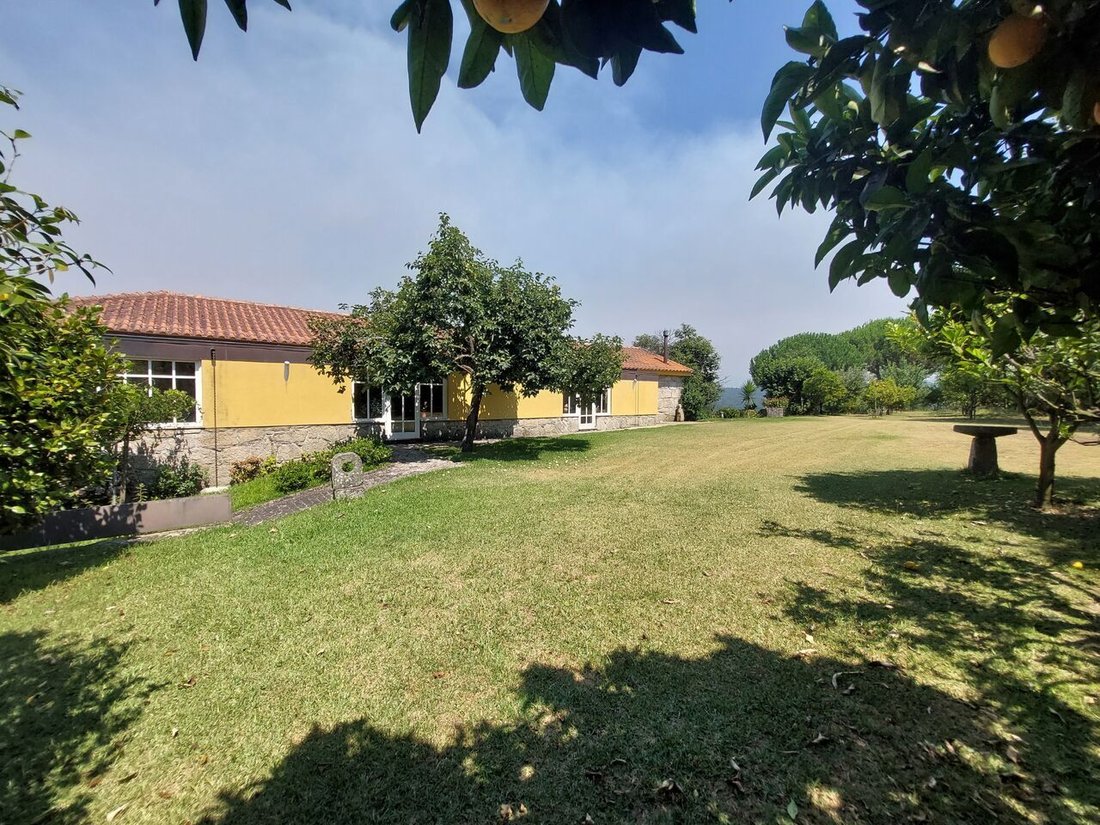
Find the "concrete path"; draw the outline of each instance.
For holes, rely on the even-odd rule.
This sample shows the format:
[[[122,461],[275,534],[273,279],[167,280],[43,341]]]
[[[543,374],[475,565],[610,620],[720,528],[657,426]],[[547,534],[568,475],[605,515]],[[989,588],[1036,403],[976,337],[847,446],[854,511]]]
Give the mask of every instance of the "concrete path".
[[[436,458],[412,445],[393,445],[393,463],[365,473],[366,482],[362,491],[387,483],[399,478],[461,466],[452,461]],[[288,495],[235,513],[232,522],[244,526],[250,526],[298,512],[333,500],[331,485],[327,484]]]

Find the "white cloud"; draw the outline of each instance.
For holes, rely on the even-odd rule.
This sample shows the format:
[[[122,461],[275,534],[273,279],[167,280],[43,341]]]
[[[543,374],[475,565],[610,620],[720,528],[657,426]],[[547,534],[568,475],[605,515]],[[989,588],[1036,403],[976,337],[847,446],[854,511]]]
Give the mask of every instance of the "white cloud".
[[[392,285],[434,230],[438,211],[447,211],[485,253],[557,276],[567,294],[582,300],[578,328],[624,335],[690,322],[715,339],[731,380],[744,377],[750,355],[782,336],[806,329],[838,330],[902,308],[883,288],[842,289],[829,297],[824,273],[812,271],[812,256],[827,221],[795,212],[778,221],[771,201],[745,202],[762,147],[753,123],[680,138],[643,132],[629,102],[653,92],[641,72],[628,92],[574,75],[559,76],[546,113],[534,113],[520,102],[512,64],[505,58],[489,85],[470,94],[447,81],[423,133],[416,135],[406,99],[404,42],[391,34],[378,14],[357,18],[349,5],[337,16],[257,8],[246,36],[213,13],[201,61],[193,65],[172,9],[91,10],[53,2],[15,11],[9,41],[18,45],[0,57],[0,80],[27,93],[18,124],[34,133],[16,179],[80,213],[83,223],[70,238],[112,267],[97,291],[168,289],[324,308],[362,299],[373,285]],[[80,32],[82,49],[61,48]]]

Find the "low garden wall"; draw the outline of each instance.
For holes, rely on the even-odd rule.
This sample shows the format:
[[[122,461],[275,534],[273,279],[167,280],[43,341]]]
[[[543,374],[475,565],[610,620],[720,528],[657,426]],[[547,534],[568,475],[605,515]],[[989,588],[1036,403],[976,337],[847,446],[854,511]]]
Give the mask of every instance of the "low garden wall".
[[[228,522],[231,517],[230,497],[224,494],[217,494],[67,510],[51,514],[33,529],[9,536],[0,536],[0,550],[11,550],[80,541],[161,532]]]

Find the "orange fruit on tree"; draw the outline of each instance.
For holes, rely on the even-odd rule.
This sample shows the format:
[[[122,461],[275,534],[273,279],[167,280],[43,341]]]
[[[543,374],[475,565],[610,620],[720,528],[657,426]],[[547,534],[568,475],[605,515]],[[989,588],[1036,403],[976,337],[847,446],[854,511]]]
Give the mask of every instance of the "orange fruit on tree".
[[[520,33],[531,28],[541,19],[549,4],[549,0],[473,0],[475,8],[488,25],[503,33],[510,34]]]
[[[1014,68],[1025,64],[1035,57],[1042,48],[1046,40],[1047,30],[1045,22],[1040,18],[1012,14],[999,24],[992,34],[988,46],[988,53],[990,61],[999,68]]]
[[[1100,102],[1094,103],[1093,112],[1093,119],[1096,124],[1100,125]]]

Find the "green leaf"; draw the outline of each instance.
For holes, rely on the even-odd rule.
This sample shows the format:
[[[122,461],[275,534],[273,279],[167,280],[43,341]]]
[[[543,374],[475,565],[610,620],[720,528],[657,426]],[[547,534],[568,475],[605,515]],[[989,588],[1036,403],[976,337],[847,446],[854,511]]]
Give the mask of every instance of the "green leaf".
[[[863,254],[865,247],[864,242],[858,238],[846,244],[837,251],[830,265],[829,278],[828,280],[830,291],[834,290],[839,283],[852,275],[852,271],[856,262]]]
[[[404,30],[408,24],[411,15],[419,0],[404,0],[397,8],[391,17],[390,24],[392,29],[396,32],[400,32]],[[481,19],[479,15],[477,19]]]
[[[657,0],[656,7],[660,19],[669,21],[682,28],[692,33],[697,33],[696,16],[696,0]]]
[[[635,70],[642,51],[640,46],[623,43],[611,58],[613,80],[617,86],[623,86]]]
[[[891,269],[887,276],[888,285],[892,292],[899,298],[904,298],[909,293],[911,286],[908,273],[900,269]]]
[[[905,193],[893,186],[882,186],[871,194],[863,204],[865,210],[872,211],[880,211],[889,209],[907,207],[909,203]]]
[[[994,358],[1017,350],[1021,342],[1021,338],[1014,315],[1009,314],[999,317],[995,322],[990,339]]]
[[[922,195],[930,188],[930,175],[934,161],[934,155],[931,149],[924,149],[909,165],[906,176],[906,190],[913,195]]]
[[[672,34],[663,24],[659,17],[653,0],[619,0],[624,7],[619,13],[617,20],[621,34],[633,44],[654,52],[663,53],[683,54],[683,50]]]
[[[555,71],[555,62],[541,51],[530,34],[526,33],[511,36],[522,94],[527,103],[537,110],[542,111],[546,102]]]
[[[247,31],[247,11],[246,0],[225,0],[227,6],[239,28],[243,31]]]
[[[207,11],[207,0],[179,0],[179,5],[183,26],[193,55],[193,59],[197,61],[205,30]]]
[[[478,22],[471,21],[471,31],[466,43],[461,62],[457,85],[461,88],[472,88],[481,84],[493,70],[503,41],[503,34],[490,26],[478,16]]]
[[[753,199],[775,179],[782,171],[777,168],[773,168],[765,172],[756,182],[752,188],[749,196],[749,200]]]
[[[834,41],[838,39],[838,35],[835,23],[823,0],[815,0],[806,13],[802,22],[802,28],[827,37]]]
[[[813,69],[804,63],[793,61],[783,66],[775,75],[761,113],[761,125],[765,140],[769,138],[778,119],[790,100],[813,74]]]
[[[787,806],[786,811],[791,820],[796,820],[799,812],[799,809],[795,801],[793,799],[789,801]]]
[[[411,104],[416,127],[419,132],[438,94],[442,78],[448,68],[453,30],[453,16],[449,0],[417,0],[409,18],[408,69]]]
[[[784,35],[787,45],[795,51],[820,58],[824,56],[828,48],[828,43],[824,42],[820,34],[800,27],[785,27]]]
[[[830,251],[836,247],[839,243],[851,233],[851,229],[844,220],[838,217],[833,222],[825,238],[819,246],[815,255],[814,267],[818,267]]]
[[[15,129],[12,135],[13,140],[27,139],[31,137],[30,133],[26,132],[25,130],[19,129]]]

